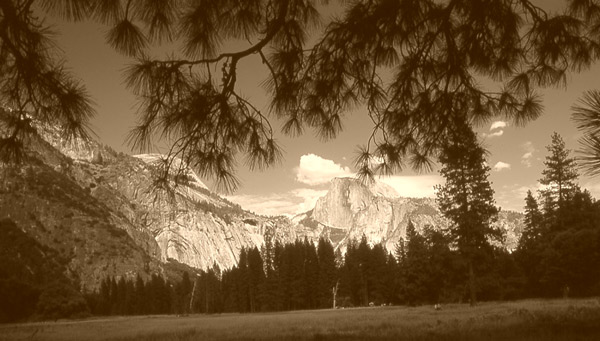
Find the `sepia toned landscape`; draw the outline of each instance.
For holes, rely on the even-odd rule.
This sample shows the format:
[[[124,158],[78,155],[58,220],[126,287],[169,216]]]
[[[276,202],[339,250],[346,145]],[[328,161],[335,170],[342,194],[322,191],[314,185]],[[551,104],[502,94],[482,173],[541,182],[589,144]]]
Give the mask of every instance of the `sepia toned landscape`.
[[[0,0],[0,340],[356,340],[441,339],[556,340],[600,338],[600,105],[600,0],[591,0],[89,0]]]

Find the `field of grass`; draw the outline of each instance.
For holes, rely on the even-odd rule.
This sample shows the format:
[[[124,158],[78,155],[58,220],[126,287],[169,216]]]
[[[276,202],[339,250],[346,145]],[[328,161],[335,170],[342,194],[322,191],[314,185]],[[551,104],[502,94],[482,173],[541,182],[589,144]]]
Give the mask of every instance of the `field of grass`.
[[[437,311],[430,306],[414,307],[379,307],[275,313],[247,314],[200,315],[182,317],[170,316],[148,316],[82,320],[4,325],[0,325],[0,340],[175,340],[179,341],[198,340],[445,340],[449,339],[472,340],[600,340],[600,299],[570,299],[566,300],[532,300],[496,303],[482,303],[473,308],[466,305],[448,305]]]

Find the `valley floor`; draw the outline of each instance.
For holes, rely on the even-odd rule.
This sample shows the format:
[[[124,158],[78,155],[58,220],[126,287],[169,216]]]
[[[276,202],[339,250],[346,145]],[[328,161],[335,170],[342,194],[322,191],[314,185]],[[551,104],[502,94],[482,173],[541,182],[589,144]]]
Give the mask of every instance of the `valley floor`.
[[[197,340],[418,340],[445,340],[449,339],[476,340],[484,339],[489,340],[600,340],[600,297],[591,299],[531,300],[512,302],[493,302],[481,303],[475,307],[464,305],[448,305],[437,311],[430,306],[414,307],[378,307],[274,313],[173,316],[151,316],[100,318],[72,321],[45,322],[5,325],[0,325],[0,340],[176,340],[180,341]]]

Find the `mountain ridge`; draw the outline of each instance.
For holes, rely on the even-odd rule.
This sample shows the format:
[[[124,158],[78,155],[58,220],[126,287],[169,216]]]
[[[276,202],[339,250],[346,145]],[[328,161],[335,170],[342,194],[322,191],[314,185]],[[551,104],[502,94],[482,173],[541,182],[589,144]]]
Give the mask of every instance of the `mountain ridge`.
[[[328,193],[319,199],[314,208],[293,218],[263,216],[250,212],[210,191],[193,170],[185,168],[189,180],[177,185],[172,178],[168,180],[174,191],[169,194],[154,187],[156,166],[163,156],[156,154],[129,155],[117,152],[95,141],[64,140],[57,130],[42,129],[41,137],[32,143],[28,152],[31,156],[30,164],[12,172],[2,169],[7,180],[0,189],[0,218],[10,217],[26,232],[44,245],[57,250],[68,259],[69,269],[80,282],[82,287],[95,288],[103,276],[132,276],[164,271],[164,265],[171,259],[202,270],[210,267],[229,268],[236,265],[241,248],[261,247],[267,240],[284,243],[306,238],[314,242],[326,237],[342,255],[348,243],[365,235],[370,243],[383,243],[390,252],[406,233],[406,226],[410,218],[420,231],[427,225],[443,228],[445,223],[432,198],[403,198],[395,190],[384,184],[367,186],[352,178],[333,178]],[[26,207],[35,207],[37,211],[29,215]]]

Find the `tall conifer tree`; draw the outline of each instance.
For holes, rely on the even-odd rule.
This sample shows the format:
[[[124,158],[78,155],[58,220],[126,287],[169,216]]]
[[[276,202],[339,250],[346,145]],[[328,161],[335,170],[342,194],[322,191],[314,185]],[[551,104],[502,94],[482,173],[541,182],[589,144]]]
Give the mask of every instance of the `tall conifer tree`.
[[[425,238],[417,232],[413,223],[409,220],[406,230],[406,257],[404,265],[405,270],[404,285],[404,297],[408,305],[415,305],[424,301],[426,292],[427,262],[427,248]]]
[[[319,264],[318,285],[318,291],[317,296],[319,308],[328,308],[332,306],[332,292],[333,288],[336,284],[336,267],[334,249],[330,242],[321,237],[319,240],[318,245],[317,252]]]
[[[540,238],[541,234],[542,223],[543,217],[542,213],[539,208],[537,200],[533,197],[532,192],[528,189],[527,195],[525,199],[526,204],[525,207],[525,211],[523,220],[524,224],[524,229],[520,238],[519,245],[520,248],[528,248],[532,243]]]
[[[538,181],[547,188],[541,191],[544,201],[545,214],[551,218],[558,218],[557,213],[564,205],[564,201],[574,194],[577,187],[576,183],[578,176],[575,159],[569,156],[570,150],[566,149],[564,141],[558,133],[554,132],[552,135],[552,142],[547,148],[549,154],[544,162],[546,168],[542,172],[542,178]]]
[[[468,267],[470,302],[473,306],[476,302],[475,262],[480,254],[490,247],[489,239],[502,240],[502,232],[491,224],[497,219],[498,209],[495,205],[493,196],[494,192],[488,180],[490,167],[485,162],[485,150],[478,144],[476,136],[468,126],[463,126],[442,150],[439,160],[442,165],[441,174],[446,180],[445,185],[436,187],[437,201],[442,214],[452,222],[449,231],[450,236],[467,263]]]

